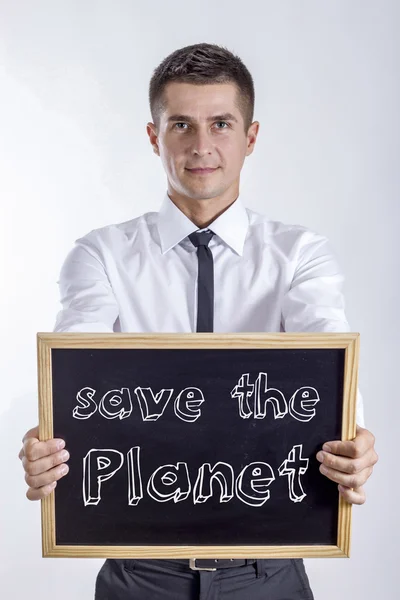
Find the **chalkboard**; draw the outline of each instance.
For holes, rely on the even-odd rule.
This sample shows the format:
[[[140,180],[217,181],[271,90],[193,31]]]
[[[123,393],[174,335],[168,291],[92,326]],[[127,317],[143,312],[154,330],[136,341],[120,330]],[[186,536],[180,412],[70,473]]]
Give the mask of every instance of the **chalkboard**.
[[[69,474],[59,481],[54,493],[42,501],[43,556],[176,557],[349,556],[351,507],[339,496],[337,485],[322,475],[315,457],[325,441],[354,438],[359,334],[111,334],[38,334],[40,439],[63,438],[70,453]]]

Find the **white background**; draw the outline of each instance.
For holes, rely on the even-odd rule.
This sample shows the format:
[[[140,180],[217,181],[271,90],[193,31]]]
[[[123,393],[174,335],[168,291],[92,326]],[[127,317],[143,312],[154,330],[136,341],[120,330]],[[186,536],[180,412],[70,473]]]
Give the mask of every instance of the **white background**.
[[[305,560],[316,600],[398,599],[399,525],[397,460],[400,397],[398,389],[399,283],[399,133],[400,4],[397,0],[265,1],[142,2],[128,1],[42,1],[2,0],[0,4],[0,268],[2,341],[0,419],[0,536],[0,576],[2,597],[9,599],[92,599],[95,576],[103,560],[41,559],[40,504],[29,502],[18,454],[24,432],[37,423],[36,331],[51,331],[59,308],[57,282],[60,266],[76,238],[99,226],[126,220],[159,207],[167,184],[160,160],[152,151],[145,129],[149,120],[148,85],[153,70],[173,49],[204,41],[224,45],[241,57],[254,77],[256,92],[255,118],[261,125],[255,152],[246,160],[240,183],[249,207],[284,222],[300,223],[328,236],[346,276],[347,315],[353,330],[361,333],[360,387],[364,395],[366,426],[375,433],[380,460],[367,487],[367,504],[353,509],[352,558]]]

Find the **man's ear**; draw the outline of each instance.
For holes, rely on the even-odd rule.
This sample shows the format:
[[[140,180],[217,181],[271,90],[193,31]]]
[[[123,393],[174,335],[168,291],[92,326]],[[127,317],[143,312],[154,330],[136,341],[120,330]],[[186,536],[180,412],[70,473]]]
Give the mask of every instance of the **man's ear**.
[[[159,151],[157,142],[158,136],[155,124],[150,122],[147,125],[147,132],[149,136],[150,142],[153,147],[153,152],[159,155]]]
[[[259,121],[254,121],[251,125],[248,131],[247,138],[247,149],[246,156],[249,156],[253,152],[255,145],[260,125]]]

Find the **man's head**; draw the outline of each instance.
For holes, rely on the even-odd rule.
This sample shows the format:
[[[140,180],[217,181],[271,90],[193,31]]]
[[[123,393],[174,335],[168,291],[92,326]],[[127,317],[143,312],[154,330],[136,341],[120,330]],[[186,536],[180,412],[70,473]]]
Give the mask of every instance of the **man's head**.
[[[164,59],[154,72],[150,82],[149,93],[150,107],[153,123],[148,123],[147,130],[154,151],[160,156],[167,175],[169,196],[184,200],[199,200],[215,198],[234,201],[238,195],[240,174],[245,157],[252,153],[259,126],[258,122],[252,123],[254,108],[254,87],[251,75],[241,60],[226,49],[216,45],[203,43],[180,48]],[[215,171],[208,174],[195,173],[190,169],[210,167]]]

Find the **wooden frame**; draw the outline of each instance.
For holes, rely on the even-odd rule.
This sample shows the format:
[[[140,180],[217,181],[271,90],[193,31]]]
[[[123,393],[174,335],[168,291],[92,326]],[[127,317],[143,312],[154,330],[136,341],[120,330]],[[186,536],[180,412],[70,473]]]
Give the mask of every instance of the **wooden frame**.
[[[206,333],[162,334],[108,333],[104,334],[76,333],[37,333],[39,412],[39,440],[53,439],[52,382],[52,348],[97,348],[205,349],[212,348],[268,349],[272,348],[287,349],[345,349],[345,364],[343,398],[342,441],[354,439],[356,432],[356,402],[358,379],[359,333],[243,333],[210,334]],[[142,558],[245,558],[350,557],[350,543],[352,506],[340,496],[338,518],[338,545],[326,546],[146,546],[70,546],[56,544],[55,525],[55,505],[54,492],[41,500],[42,522],[42,557]]]

